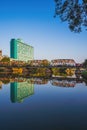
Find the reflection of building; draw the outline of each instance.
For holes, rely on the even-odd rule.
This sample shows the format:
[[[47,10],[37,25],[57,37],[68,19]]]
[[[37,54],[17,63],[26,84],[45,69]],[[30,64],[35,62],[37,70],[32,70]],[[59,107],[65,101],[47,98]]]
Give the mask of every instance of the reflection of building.
[[[14,59],[21,60],[19,61],[24,61],[33,60],[34,56],[34,48],[31,46],[26,44],[19,39],[15,40],[17,39],[11,39],[10,46],[10,57]]]
[[[22,102],[24,98],[25,98],[34,94],[34,85],[32,84],[27,83],[29,82],[16,82],[9,84],[12,86],[10,86],[11,100],[13,102]]]

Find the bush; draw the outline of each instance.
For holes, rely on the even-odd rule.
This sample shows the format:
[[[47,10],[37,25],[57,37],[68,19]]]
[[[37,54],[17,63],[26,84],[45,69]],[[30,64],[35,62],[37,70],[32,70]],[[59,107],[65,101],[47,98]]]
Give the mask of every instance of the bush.
[[[87,71],[83,71],[81,76],[86,79],[87,79]]]

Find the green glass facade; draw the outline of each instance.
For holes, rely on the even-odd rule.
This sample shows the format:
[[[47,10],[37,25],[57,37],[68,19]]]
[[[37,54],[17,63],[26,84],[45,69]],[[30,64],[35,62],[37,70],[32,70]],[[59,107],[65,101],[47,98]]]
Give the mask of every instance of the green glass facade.
[[[34,48],[31,46],[26,44],[19,39],[11,39],[10,46],[10,57],[18,60],[23,61],[33,60],[34,58]]]

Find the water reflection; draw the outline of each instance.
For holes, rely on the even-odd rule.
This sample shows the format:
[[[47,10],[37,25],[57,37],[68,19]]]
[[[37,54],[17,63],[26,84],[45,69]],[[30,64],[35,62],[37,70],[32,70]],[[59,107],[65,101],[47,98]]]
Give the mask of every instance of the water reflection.
[[[87,85],[87,80],[86,80],[79,78],[60,78],[62,77],[58,78],[60,77],[56,78],[47,78],[49,79],[41,78],[24,78],[20,77],[8,78],[4,78],[6,77],[2,78],[0,76],[0,88],[2,88],[2,84],[6,84],[11,83],[11,86],[25,86],[23,87],[29,86],[33,86],[33,84],[37,84],[40,85],[44,84],[48,84],[49,81],[52,85],[56,86],[67,87],[75,87],[76,83],[81,83],[85,82],[86,87]]]
[[[34,84],[30,84],[27,82],[13,82],[15,83],[10,83],[10,92],[11,100],[13,103],[16,102],[23,102],[23,101],[25,98],[30,96],[34,94]]]
[[[63,87],[75,87],[77,83],[83,83],[85,81],[82,79],[77,79],[79,78],[73,79],[74,78],[68,79],[69,78],[65,79],[60,79],[62,78],[58,79],[55,79],[51,80],[51,84],[54,86]],[[86,83],[85,82],[85,84],[86,84]]]
[[[64,87],[71,88],[69,87],[73,88],[75,87],[77,83],[81,83],[85,82],[86,87],[87,85],[87,81],[82,79],[74,78],[75,79],[71,78],[65,78],[67,79],[58,78],[52,78],[48,79],[42,78],[28,78],[30,79],[26,78],[19,77],[9,78],[3,77],[2,79],[0,76],[0,89],[2,89],[2,85],[5,84],[11,83],[10,84],[10,99],[12,103],[16,103],[16,102],[20,103],[24,101],[26,97],[27,98],[33,95],[34,95],[35,91],[34,93],[34,84],[41,85],[43,85],[44,83],[44,85],[49,83],[53,86],[62,87]]]
[[[72,81],[62,80],[58,81],[60,80],[52,80],[51,84],[54,86],[63,87],[75,87],[76,83],[76,81]]]
[[[47,84],[49,80],[49,79],[37,78],[31,78],[31,80],[30,78],[28,82],[30,83],[37,84],[41,85],[39,84]]]
[[[21,102],[19,103],[23,102],[23,101],[25,98],[30,96],[34,94],[34,84],[40,84],[38,85],[43,84],[47,84],[48,82],[48,80],[46,79],[40,79],[34,78],[36,79],[31,78],[31,79],[20,78],[18,79],[13,79],[15,80],[11,79],[12,84],[11,82],[10,85],[10,92],[11,102],[15,103],[16,102]],[[12,82],[15,81],[17,82]]]

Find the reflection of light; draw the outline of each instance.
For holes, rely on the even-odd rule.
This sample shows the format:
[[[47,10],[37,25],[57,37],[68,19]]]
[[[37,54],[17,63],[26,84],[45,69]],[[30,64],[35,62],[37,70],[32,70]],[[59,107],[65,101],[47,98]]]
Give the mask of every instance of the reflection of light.
[[[64,80],[60,81],[56,80],[54,80],[50,83],[55,86],[68,87],[75,87],[76,81],[70,81]]]

